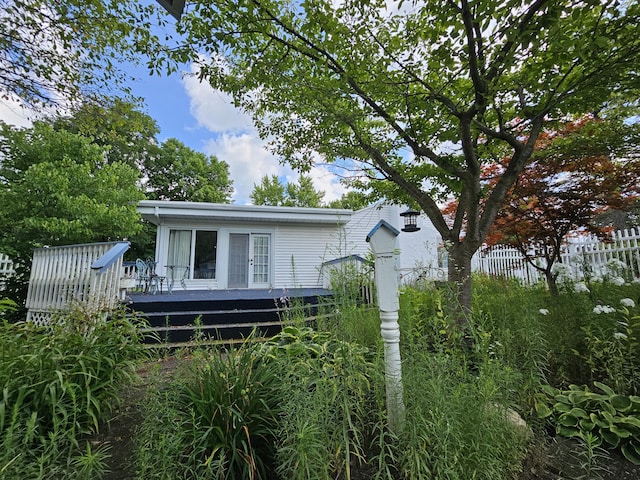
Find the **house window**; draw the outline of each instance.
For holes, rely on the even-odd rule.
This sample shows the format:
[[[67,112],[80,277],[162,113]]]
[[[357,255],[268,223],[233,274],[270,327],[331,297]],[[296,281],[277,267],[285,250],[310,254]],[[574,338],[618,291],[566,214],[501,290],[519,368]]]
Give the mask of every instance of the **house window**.
[[[194,279],[216,279],[217,239],[217,231],[196,231],[195,244],[194,269]]]
[[[217,232],[204,230],[170,230],[169,239],[168,265],[173,267],[176,272],[186,272],[181,274],[186,278],[201,279],[216,279],[217,243]]]

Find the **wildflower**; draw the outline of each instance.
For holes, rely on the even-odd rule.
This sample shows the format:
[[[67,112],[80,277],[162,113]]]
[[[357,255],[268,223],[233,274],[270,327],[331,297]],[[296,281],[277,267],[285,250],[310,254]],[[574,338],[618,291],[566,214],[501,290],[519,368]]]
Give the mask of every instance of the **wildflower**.
[[[542,308],[538,310],[541,315],[545,315],[545,316],[549,314],[549,310],[547,309]]]
[[[613,258],[608,261],[607,260],[606,267],[607,269],[612,272],[619,272],[624,270],[628,267],[625,263],[618,259]]]
[[[595,275],[591,277],[590,280],[593,283],[602,283],[603,281],[603,277],[599,275]]]
[[[588,293],[590,291],[586,284],[582,282],[579,282],[574,285],[574,291],[577,293],[583,292],[587,292]]]
[[[614,285],[619,286],[621,286],[625,284],[625,280],[621,277],[614,277],[610,280]]]
[[[631,282],[635,284],[640,284],[640,277],[636,278],[633,278],[635,279]]]
[[[635,302],[630,298],[622,298],[620,301],[621,305],[628,308],[634,308],[635,306]]]
[[[602,313],[606,314],[616,312],[615,308],[612,307],[608,305],[596,305],[593,310],[593,313],[598,314],[602,314]]]
[[[627,335],[621,332],[614,332],[614,338],[617,339],[627,339]]]

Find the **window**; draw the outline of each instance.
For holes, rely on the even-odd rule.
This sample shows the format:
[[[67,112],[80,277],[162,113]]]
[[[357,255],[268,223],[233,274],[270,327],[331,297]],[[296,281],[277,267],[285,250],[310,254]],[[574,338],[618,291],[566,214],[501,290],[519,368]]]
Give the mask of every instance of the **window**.
[[[169,239],[168,265],[175,269],[188,269],[189,273],[185,278],[202,279],[216,279],[217,245],[217,232],[205,230],[170,230]]]
[[[217,231],[196,231],[195,246],[194,269],[194,279],[216,279],[217,239]]]

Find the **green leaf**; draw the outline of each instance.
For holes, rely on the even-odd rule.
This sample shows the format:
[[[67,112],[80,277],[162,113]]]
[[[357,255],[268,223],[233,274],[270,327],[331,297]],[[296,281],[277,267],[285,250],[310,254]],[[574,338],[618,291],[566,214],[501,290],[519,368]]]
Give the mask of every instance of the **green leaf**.
[[[594,385],[606,394],[610,396],[616,395],[615,394],[615,392],[609,387],[603,383],[601,382],[596,381],[595,380]]]
[[[558,424],[560,425],[557,425],[556,430],[557,434],[561,436],[566,438],[579,437],[582,431],[578,428],[569,426],[562,425]]]
[[[632,406],[632,402],[629,396],[617,395],[613,395],[610,400],[613,407],[619,412],[626,412],[630,410]]]
[[[595,427],[596,423],[590,420],[584,419],[579,420],[579,425],[582,430],[588,431],[592,431]]]
[[[550,408],[544,403],[540,403],[536,402],[535,407],[536,413],[539,419],[540,418],[546,418],[552,415],[554,411]]]
[[[621,447],[621,451],[625,458],[629,461],[636,465],[640,465],[640,445],[634,441],[624,443]]]
[[[613,449],[617,448],[620,443],[620,437],[614,433],[610,431],[605,429],[606,430],[601,430],[600,434],[607,444],[611,446],[612,450]]]

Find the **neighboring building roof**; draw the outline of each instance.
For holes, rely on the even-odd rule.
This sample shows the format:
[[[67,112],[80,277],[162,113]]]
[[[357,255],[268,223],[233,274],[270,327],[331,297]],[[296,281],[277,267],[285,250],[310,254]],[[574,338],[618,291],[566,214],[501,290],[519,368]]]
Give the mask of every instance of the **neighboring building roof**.
[[[170,221],[186,221],[190,220],[207,221],[227,221],[256,224],[257,223],[289,223],[312,224],[343,225],[349,221],[353,212],[345,209],[315,208],[241,205],[193,202],[143,200],[138,203],[138,210],[144,219],[158,225]]]

